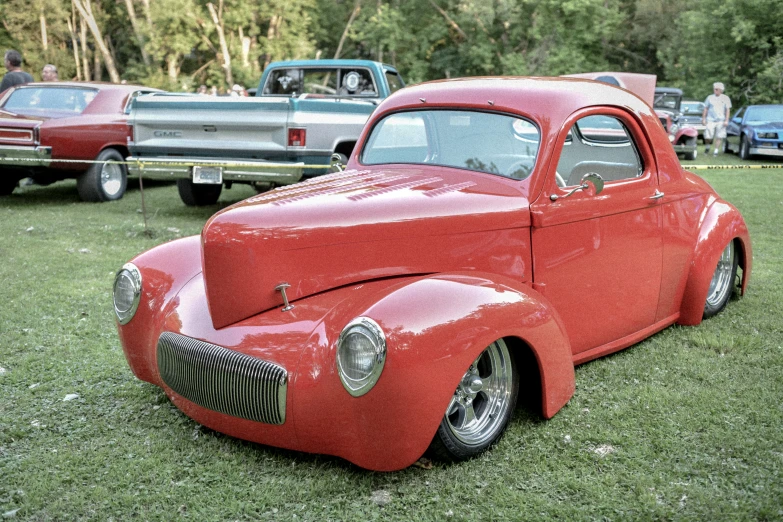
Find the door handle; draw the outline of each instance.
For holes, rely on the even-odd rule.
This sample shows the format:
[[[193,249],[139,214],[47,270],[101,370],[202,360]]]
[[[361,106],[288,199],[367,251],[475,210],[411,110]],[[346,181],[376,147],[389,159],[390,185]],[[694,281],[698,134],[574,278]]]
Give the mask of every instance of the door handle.
[[[656,189],[655,194],[648,199],[651,199],[656,200],[664,197],[665,194]]]

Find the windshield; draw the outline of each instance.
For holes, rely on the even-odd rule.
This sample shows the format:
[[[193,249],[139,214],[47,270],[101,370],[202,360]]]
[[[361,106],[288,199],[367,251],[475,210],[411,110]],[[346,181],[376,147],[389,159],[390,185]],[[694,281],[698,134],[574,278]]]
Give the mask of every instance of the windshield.
[[[682,113],[686,115],[695,115],[702,116],[704,109],[704,104],[701,102],[682,102]]]
[[[4,105],[4,109],[26,114],[38,114],[52,112],[60,112],[76,114],[80,114],[96,96],[98,90],[72,87],[58,87],[33,86],[19,88],[12,92]]]
[[[670,93],[656,93],[655,95],[654,108],[660,109],[671,110],[679,110],[679,104],[682,96],[676,94]]]
[[[747,123],[753,124],[773,122],[783,122],[783,105],[778,106],[758,107],[752,107],[748,108],[745,119]]]
[[[528,177],[533,170],[540,141],[540,134],[536,126],[526,120],[504,114],[454,110],[428,110],[391,114],[375,125],[362,153],[361,162],[368,165],[398,163],[449,166],[504,176],[520,180]]]

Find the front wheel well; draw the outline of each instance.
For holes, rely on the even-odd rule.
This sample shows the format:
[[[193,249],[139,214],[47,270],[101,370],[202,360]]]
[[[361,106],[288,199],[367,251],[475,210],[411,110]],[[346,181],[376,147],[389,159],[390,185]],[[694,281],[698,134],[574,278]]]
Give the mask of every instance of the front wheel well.
[[[543,417],[542,383],[541,378],[541,372],[537,358],[533,350],[524,340],[517,337],[505,337],[504,340],[510,352],[514,358],[519,375],[519,389],[517,401],[517,407],[535,415]]]

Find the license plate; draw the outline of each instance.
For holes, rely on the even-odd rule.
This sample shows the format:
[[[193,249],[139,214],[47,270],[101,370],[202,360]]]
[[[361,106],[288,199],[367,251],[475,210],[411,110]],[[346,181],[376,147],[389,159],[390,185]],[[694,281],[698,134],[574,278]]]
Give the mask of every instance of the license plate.
[[[194,166],[192,169],[192,175],[193,183],[198,184],[222,184],[222,167],[208,167]]]

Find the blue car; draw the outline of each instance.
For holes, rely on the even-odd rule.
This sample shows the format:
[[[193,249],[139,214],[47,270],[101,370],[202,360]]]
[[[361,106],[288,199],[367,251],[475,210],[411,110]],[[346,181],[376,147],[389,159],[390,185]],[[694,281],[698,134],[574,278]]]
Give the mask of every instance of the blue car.
[[[736,112],[730,121],[727,129],[726,152],[737,152],[742,159],[747,159],[755,155],[783,157],[783,105],[752,105],[743,107]]]

